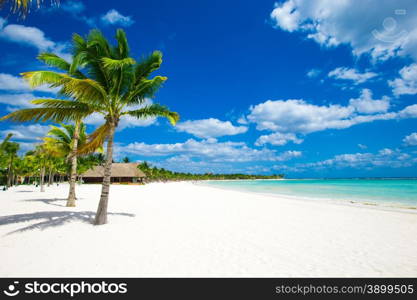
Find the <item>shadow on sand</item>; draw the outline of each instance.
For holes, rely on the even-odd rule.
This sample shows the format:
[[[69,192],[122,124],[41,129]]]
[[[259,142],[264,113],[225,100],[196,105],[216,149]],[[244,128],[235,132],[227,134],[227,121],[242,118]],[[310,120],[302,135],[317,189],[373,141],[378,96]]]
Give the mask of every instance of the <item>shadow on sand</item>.
[[[66,198],[62,198],[46,199],[42,198],[44,199],[30,199],[22,200],[20,201],[29,202],[42,202],[46,204],[62,207],[66,207],[66,205],[58,204],[53,202],[61,201],[65,201],[68,199]]]
[[[43,211],[45,212],[40,212],[24,214],[20,214],[5,216],[0,216],[0,226],[3,225],[14,224],[32,221],[38,221],[38,223],[32,224],[5,234],[7,235],[23,232],[36,229],[43,230],[48,228],[57,227],[69,222],[75,221],[79,221],[92,224],[96,212],[86,211]],[[108,215],[115,215],[121,216],[134,217],[134,214],[126,213],[110,213],[109,211]]]

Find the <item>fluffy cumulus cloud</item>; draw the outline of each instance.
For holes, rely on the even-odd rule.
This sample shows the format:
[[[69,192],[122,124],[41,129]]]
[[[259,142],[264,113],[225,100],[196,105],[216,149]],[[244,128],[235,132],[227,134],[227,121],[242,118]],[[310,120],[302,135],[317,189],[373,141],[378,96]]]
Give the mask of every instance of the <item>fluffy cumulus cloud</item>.
[[[31,46],[36,48],[40,51],[49,51],[54,53],[70,61],[71,57],[66,51],[67,45],[64,43],[57,43],[51,40],[45,36],[44,32],[36,27],[31,27],[18,24],[8,24],[4,19],[0,18],[0,39],[25,45]]]
[[[359,98],[351,99],[350,98],[349,105],[354,108],[358,113],[371,114],[376,113],[387,112],[390,106],[390,98],[386,96],[383,96],[382,99],[378,100],[372,98],[372,94],[371,90],[367,89],[363,89]]]
[[[130,26],[134,23],[133,19],[129,16],[124,16],[116,10],[114,9],[110,9],[106,14],[101,17],[102,22],[106,24],[117,25],[126,27]]]
[[[304,141],[302,139],[298,138],[295,134],[291,133],[282,133],[278,132],[272,134],[260,136],[255,143],[255,145],[260,146],[265,144],[269,144],[278,146],[282,146],[287,144],[288,142],[292,142],[296,144],[300,144]]]
[[[402,68],[399,73],[400,77],[388,82],[388,83],[393,89],[394,95],[398,96],[408,94],[408,95],[417,94],[417,64],[412,64]]]
[[[208,118],[210,119],[194,120],[187,121],[177,124],[176,129],[181,132],[186,132],[191,134],[197,137],[204,138],[213,138],[230,135],[235,135],[239,134],[244,133],[249,129],[244,126],[235,126],[229,121],[221,121],[217,119],[213,118]]]
[[[381,99],[377,100],[372,99],[372,93],[368,90],[364,90],[358,99],[351,99],[349,105],[345,106],[339,105],[314,105],[300,99],[280,100],[269,100],[263,103],[250,107],[250,111],[247,117],[248,121],[256,124],[257,130],[266,130],[283,133],[305,134],[330,129],[343,129],[348,128],[357,124],[372,122],[378,120],[388,120],[410,118],[417,118],[417,105],[410,105],[399,111],[395,112],[388,112],[389,104],[389,98],[385,97]]]
[[[389,0],[379,0],[377,4],[372,0],[362,0],[359,6],[356,0],[335,1],[331,0],[288,0],[276,4],[271,14],[271,18],[277,28],[290,32],[299,32],[323,46],[332,47],[344,44],[351,46],[353,54],[357,56],[367,53],[374,59],[379,59],[383,60],[395,56],[405,56],[410,55],[417,59],[417,29],[415,25],[417,21],[417,13],[414,0],[404,0],[400,2]],[[358,22],[358,20],[366,20],[366,22]]]
[[[155,157],[181,156],[182,159],[186,158],[193,159],[203,159],[212,162],[240,162],[263,161],[282,161],[294,158],[299,157],[303,154],[298,151],[289,151],[278,153],[274,150],[266,149],[256,149],[248,147],[246,143],[242,142],[219,142],[214,139],[208,139],[199,141],[190,139],[182,143],[166,144],[148,144],[136,142],[120,147],[120,151],[127,154],[133,154],[142,156]]]
[[[377,74],[373,72],[367,72],[361,73],[355,69],[352,68],[340,67],[333,70],[328,73],[328,76],[335,79],[344,80],[348,80],[354,83],[355,84],[360,84],[365,82],[372,78],[377,76]]]
[[[53,48],[56,44],[45,36],[44,32],[39,29],[35,27],[30,27],[22,25],[14,24],[10,24],[5,26],[5,21],[0,29],[0,38],[8,40],[14,42],[25,44],[38,48],[41,52]]]
[[[415,132],[413,133],[412,133],[404,138],[403,141],[406,145],[411,146],[417,146],[417,133]]]

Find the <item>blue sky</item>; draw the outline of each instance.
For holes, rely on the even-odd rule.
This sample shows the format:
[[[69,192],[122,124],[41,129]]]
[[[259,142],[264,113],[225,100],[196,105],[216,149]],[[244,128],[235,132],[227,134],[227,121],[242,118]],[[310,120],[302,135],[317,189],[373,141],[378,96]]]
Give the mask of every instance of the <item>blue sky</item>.
[[[181,122],[174,128],[164,120],[123,120],[116,136],[117,159],[127,156],[134,160],[146,160],[156,165],[179,171],[204,172],[285,173],[289,177],[417,176],[417,5],[414,0],[364,0],[359,7],[352,1],[315,0],[259,1],[138,1],[91,1],[63,0],[60,7],[35,10],[23,21],[2,9],[0,23],[0,44],[2,55],[0,62],[0,107],[2,114],[27,106],[30,99],[55,96],[47,86],[33,91],[18,77],[20,72],[44,68],[35,58],[40,51],[51,51],[69,59],[71,34],[75,32],[84,35],[92,28],[99,28],[111,39],[118,27],[126,30],[133,56],[138,59],[154,50],[162,50],[165,62],[156,74],[167,76],[168,80],[152,101],[166,105],[181,114]],[[24,151],[33,147],[48,130],[48,124],[20,124],[4,122],[0,124],[1,136],[12,132]],[[92,116],[86,120],[90,132],[103,121],[98,116]]]

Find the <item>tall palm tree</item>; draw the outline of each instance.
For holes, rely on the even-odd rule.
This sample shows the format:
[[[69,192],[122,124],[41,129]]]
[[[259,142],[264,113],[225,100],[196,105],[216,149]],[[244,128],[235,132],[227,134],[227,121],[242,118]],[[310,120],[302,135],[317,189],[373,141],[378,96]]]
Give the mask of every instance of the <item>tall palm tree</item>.
[[[104,166],[104,175],[100,200],[94,223],[98,225],[107,223],[107,212],[113,154],[114,135],[120,119],[126,116],[142,119],[153,117],[166,117],[174,126],[179,119],[179,115],[166,107],[158,104],[146,105],[146,99],[154,96],[157,91],[168,78],[160,76],[149,78],[151,73],[159,68],[162,62],[162,53],[157,51],[137,62],[129,56],[129,48],[125,32],[119,28],[116,33],[117,45],[111,45],[99,30],[92,30],[86,38],[73,34],[74,57],[69,69],[70,74],[79,74],[78,79],[72,75],[48,71],[27,72],[22,74],[24,78],[28,80],[32,87],[48,84],[52,87],[61,87],[60,94],[76,99],[77,101],[52,99],[39,99],[31,102],[42,107],[16,111],[2,118],[18,121],[51,121],[60,122],[81,119],[95,112],[103,115],[104,123],[90,137],[89,142],[77,152],[82,153],[90,152],[107,141],[106,160]],[[86,71],[89,77],[85,76],[81,70]]]

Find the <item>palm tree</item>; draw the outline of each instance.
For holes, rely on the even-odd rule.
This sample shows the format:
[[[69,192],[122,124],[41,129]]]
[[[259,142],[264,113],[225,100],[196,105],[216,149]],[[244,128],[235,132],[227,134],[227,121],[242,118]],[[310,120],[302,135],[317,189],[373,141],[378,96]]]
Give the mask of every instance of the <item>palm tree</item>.
[[[75,207],[75,199],[76,201],[75,191],[77,171],[77,147],[85,145],[87,138],[86,129],[86,125],[80,121],[76,121],[74,125],[69,125],[61,124],[61,127],[51,126],[51,130],[48,132],[48,136],[44,140],[50,143],[54,143],[59,153],[59,156],[67,158],[71,163],[71,167],[69,185],[70,185],[68,197],[66,207]]]
[[[162,53],[157,51],[137,62],[129,56],[129,49],[127,39],[124,31],[119,29],[116,34],[117,46],[112,46],[99,30],[92,30],[85,39],[75,33],[73,37],[74,53],[73,61],[68,70],[71,75],[48,71],[27,72],[22,74],[29,82],[34,87],[48,83],[51,87],[61,87],[60,94],[76,99],[77,101],[52,99],[39,99],[31,102],[42,107],[16,111],[2,118],[18,121],[50,121],[61,122],[71,120],[79,120],[95,112],[101,114],[105,122],[91,135],[88,143],[78,151],[80,154],[90,152],[107,141],[106,160],[104,166],[104,176],[99,204],[94,223],[98,225],[107,223],[107,212],[115,131],[121,118],[128,116],[143,119],[151,117],[166,117],[174,126],[179,119],[179,115],[175,112],[170,111],[167,107],[156,104],[146,105],[146,99],[154,96],[157,91],[168,78],[160,76],[149,78],[151,73],[159,68],[162,62]],[[84,75],[80,69],[87,71],[89,78]],[[78,77],[73,76],[78,73]]]
[[[128,158],[127,156],[123,158],[122,161],[124,163],[129,163],[130,161],[129,156]]]
[[[19,144],[15,142],[11,142],[7,141],[4,145],[2,145],[3,150],[6,156],[8,161],[8,165],[7,170],[8,168],[7,175],[7,187],[11,187],[13,185],[14,181],[14,161],[17,156],[17,152],[18,152],[20,148]]]

